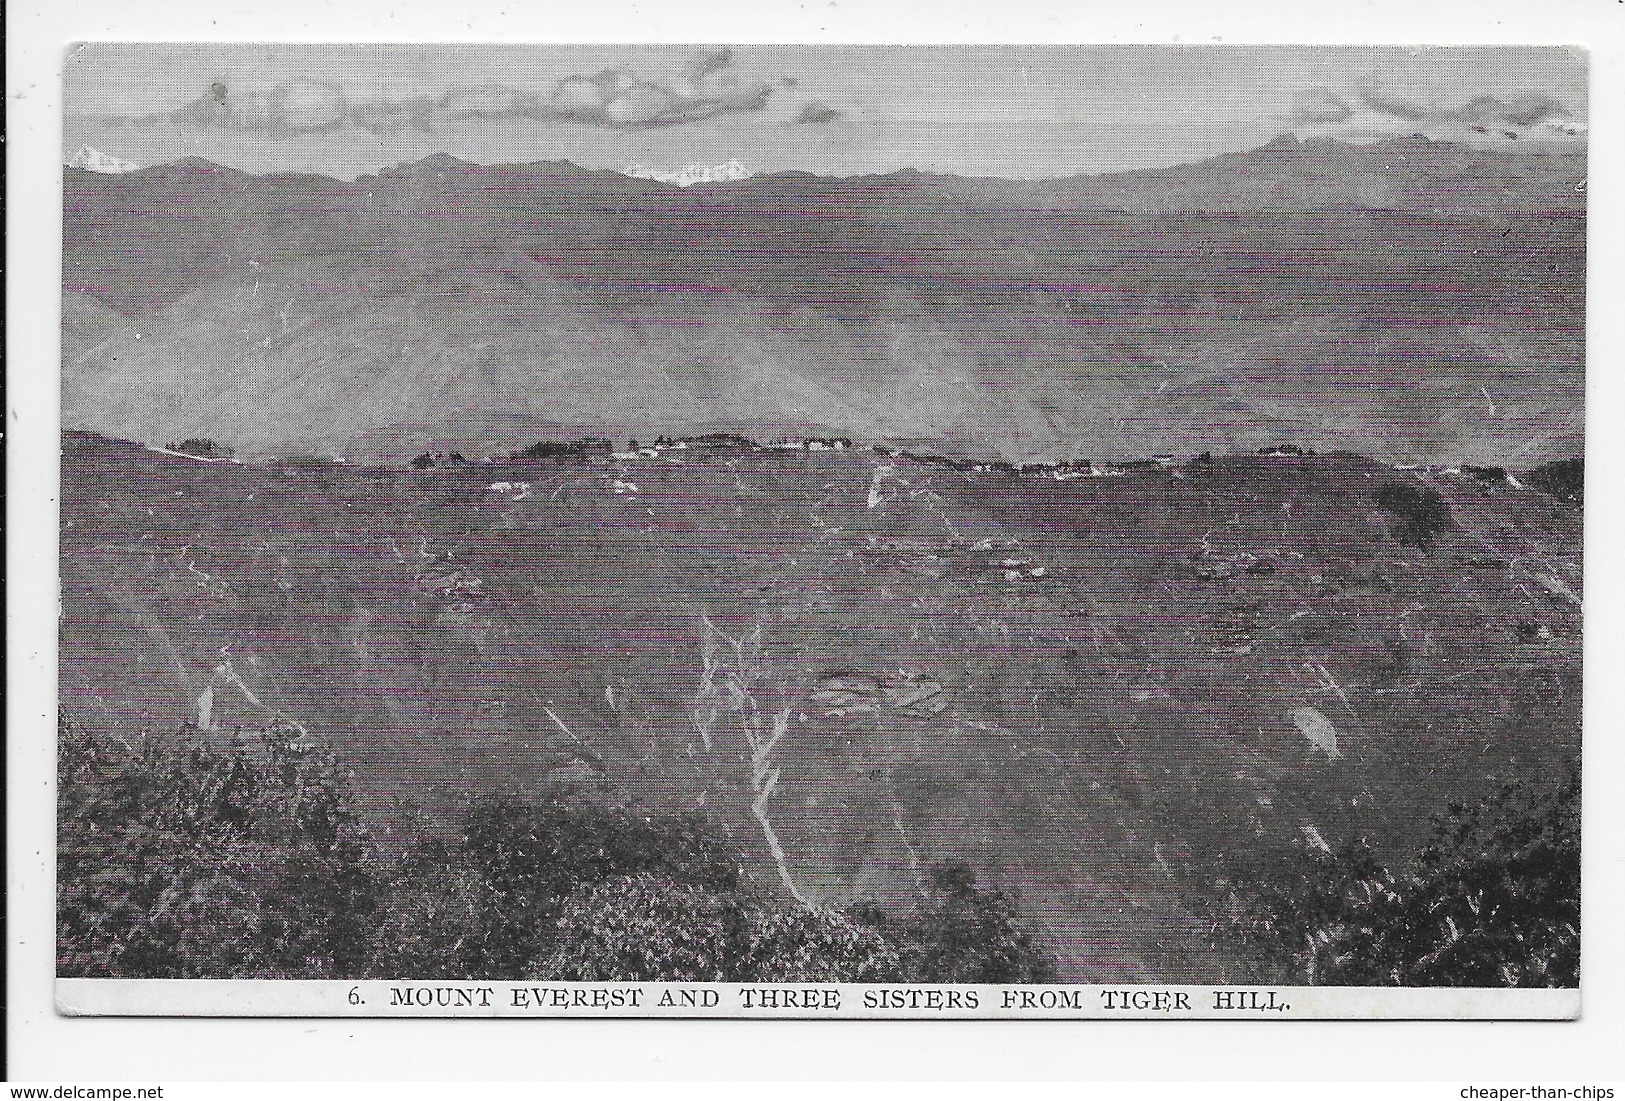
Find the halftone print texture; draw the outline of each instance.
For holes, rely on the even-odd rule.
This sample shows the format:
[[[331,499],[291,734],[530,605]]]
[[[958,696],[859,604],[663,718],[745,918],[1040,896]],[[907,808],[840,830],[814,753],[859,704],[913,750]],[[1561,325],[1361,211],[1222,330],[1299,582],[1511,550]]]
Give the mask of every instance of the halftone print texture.
[[[65,978],[370,979],[807,984],[1153,984],[1504,988],[1577,986],[1587,142],[1586,58],[1557,48],[88,45],[65,61],[58,974]]]

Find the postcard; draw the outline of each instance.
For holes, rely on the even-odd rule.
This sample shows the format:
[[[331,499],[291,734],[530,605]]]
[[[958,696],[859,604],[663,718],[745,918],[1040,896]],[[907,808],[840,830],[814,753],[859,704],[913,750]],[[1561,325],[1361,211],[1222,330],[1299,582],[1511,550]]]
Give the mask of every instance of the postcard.
[[[1293,1019],[1298,1018],[1571,1018],[1579,1012],[1588,72],[1584,51],[1546,46],[229,44],[85,42],[64,63],[56,981],[64,1015]]]

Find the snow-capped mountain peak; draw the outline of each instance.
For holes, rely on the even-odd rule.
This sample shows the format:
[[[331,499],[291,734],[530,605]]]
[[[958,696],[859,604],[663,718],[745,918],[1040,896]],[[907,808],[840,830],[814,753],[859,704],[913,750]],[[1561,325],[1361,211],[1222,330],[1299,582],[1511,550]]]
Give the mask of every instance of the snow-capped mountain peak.
[[[133,171],[141,167],[133,162],[125,161],[87,145],[82,145],[65,164],[69,167],[105,174],[120,174]]]

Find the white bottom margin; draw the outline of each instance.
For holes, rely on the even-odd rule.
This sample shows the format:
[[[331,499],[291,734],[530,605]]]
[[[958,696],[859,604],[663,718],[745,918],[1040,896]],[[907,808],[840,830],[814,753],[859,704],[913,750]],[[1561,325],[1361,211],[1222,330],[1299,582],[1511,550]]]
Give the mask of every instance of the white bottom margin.
[[[56,980],[56,1009],[64,1016],[372,1018],[579,1018],[876,1019],[1061,1019],[1280,1020],[1284,1019],[1507,1020],[1567,1020],[1580,1016],[1579,989],[1517,989],[1353,987],[1226,987],[1163,985],[936,985],[509,982],[386,980],[201,980],[65,978]]]

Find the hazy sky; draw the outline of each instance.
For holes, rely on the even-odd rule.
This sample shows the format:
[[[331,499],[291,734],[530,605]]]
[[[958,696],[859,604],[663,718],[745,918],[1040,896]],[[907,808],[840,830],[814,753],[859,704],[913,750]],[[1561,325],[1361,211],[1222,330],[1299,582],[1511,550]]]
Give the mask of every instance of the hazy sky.
[[[1045,47],[751,46],[354,46],[89,44],[71,51],[65,67],[65,152],[84,144],[144,165],[193,154],[252,171],[292,169],[348,177],[439,151],[487,163],[566,158],[589,167],[672,166],[737,158],[757,172],[792,168],[837,175],[911,167],[964,174],[1054,176],[1177,163],[1260,144],[1285,130],[1360,138],[1411,132],[1488,144],[1582,141],[1587,110],[1585,58],[1560,48],[1485,47],[1418,50],[1360,47],[1207,46]]]

